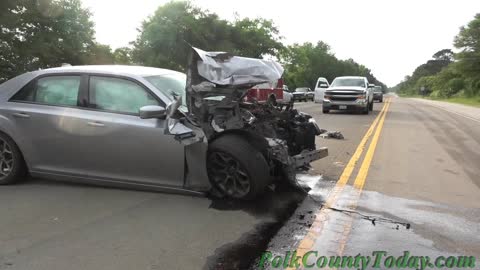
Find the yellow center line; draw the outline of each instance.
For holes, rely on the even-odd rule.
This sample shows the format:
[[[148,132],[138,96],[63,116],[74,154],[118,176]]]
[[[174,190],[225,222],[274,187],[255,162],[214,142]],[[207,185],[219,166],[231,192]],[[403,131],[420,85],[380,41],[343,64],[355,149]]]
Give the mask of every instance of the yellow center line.
[[[365,134],[348,163],[332,191],[327,198],[324,205],[316,215],[316,218],[306,235],[299,244],[297,248],[297,256],[302,256],[312,248],[316,240],[322,231],[324,222],[328,219],[328,214],[331,210],[327,209],[336,203],[340,194],[349,180],[352,173],[365,148],[368,141],[372,135],[378,122],[386,112],[390,99],[387,99],[381,111],[377,116]],[[286,268],[289,269],[296,269],[294,268]]]
[[[385,112],[382,116],[379,123],[366,154],[358,173],[354,183],[355,193],[351,202],[349,210],[354,210],[357,208],[358,202],[367,178],[368,173],[377,145],[383,126],[388,109],[390,105],[390,102],[388,102]],[[351,231],[353,223],[353,217],[350,217],[344,226],[342,235],[340,241],[340,245],[337,254],[340,256],[342,256],[346,246],[347,241]]]

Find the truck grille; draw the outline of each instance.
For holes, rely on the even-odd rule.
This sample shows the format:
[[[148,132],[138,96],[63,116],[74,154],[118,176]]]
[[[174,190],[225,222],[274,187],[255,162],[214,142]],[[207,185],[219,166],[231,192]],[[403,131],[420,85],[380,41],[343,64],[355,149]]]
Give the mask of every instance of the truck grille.
[[[353,92],[329,92],[324,94],[330,96],[330,100],[335,101],[355,101],[360,94],[361,93]]]
[[[334,101],[354,101],[358,98],[355,96],[333,96],[329,99],[331,100]]]

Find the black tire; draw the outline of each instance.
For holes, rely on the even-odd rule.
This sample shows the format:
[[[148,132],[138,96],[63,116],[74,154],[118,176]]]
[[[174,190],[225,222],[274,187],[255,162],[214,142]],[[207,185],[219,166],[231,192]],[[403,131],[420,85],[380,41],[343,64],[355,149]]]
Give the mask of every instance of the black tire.
[[[274,95],[270,95],[267,101],[267,105],[268,104],[272,106],[277,106],[277,101],[275,96]]]
[[[213,186],[225,196],[236,199],[249,200],[254,199],[264,192],[266,187],[271,181],[269,166],[265,158],[260,151],[256,149],[242,137],[237,135],[225,135],[213,141],[209,146],[207,164],[207,168],[210,181]]]
[[[328,109],[324,109],[321,111],[325,114],[328,114],[330,111]]]
[[[363,109],[362,113],[368,115],[370,111],[369,109],[370,105],[368,103],[367,106]]]
[[[368,109],[369,107],[369,111],[373,111],[374,103],[373,101],[369,104]]]
[[[383,102],[383,97],[378,101],[381,103]]]
[[[24,179],[27,173],[27,169],[22,155],[18,147],[15,143],[9,136],[5,134],[0,132],[0,185],[5,185],[12,184]]]

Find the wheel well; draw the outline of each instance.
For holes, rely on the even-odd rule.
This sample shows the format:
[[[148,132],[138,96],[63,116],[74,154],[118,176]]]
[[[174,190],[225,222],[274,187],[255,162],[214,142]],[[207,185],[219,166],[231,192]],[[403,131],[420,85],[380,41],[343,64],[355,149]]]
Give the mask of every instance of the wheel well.
[[[261,152],[264,157],[268,160],[268,144],[267,140],[263,137],[254,133],[244,130],[228,130],[226,131],[221,133],[211,139],[210,138],[209,144],[221,137],[226,136],[236,136],[241,137],[247,141],[250,144]]]
[[[5,136],[7,137],[14,143],[20,154],[21,159],[25,165],[28,171],[28,166],[27,162],[26,162],[22,151],[18,144],[9,134],[5,132],[0,130],[0,134]]]

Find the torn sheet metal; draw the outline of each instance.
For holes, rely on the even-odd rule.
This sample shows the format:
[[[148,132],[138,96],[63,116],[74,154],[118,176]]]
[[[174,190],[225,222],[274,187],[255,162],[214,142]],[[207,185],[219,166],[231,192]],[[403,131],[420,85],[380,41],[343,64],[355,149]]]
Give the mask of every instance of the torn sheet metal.
[[[187,118],[202,130],[209,143],[219,137],[224,133],[232,133],[249,140],[264,156],[269,165],[272,178],[281,178],[296,184],[295,175],[298,170],[308,170],[311,162],[325,157],[329,154],[327,148],[316,149],[315,138],[321,131],[313,117],[293,109],[293,105],[285,107],[247,102],[244,98],[250,88],[261,83],[278,81],[282,77],[283,69],[277,62],[233,56],[227,53],[219,52],[207,52],[193,47],[193,52],[189,60],[187,75],[186,99],[188,110]]]
[[[207,52],[197,48],[193,48],[202,61],[197,61],[197,67],[199,75],[211,82],[219,85],[240,86],[251,86],[267,82],[275,82],[282,77],[284,70],[280,64],[274,61],[234,56],[232,54],[224,52]]]

